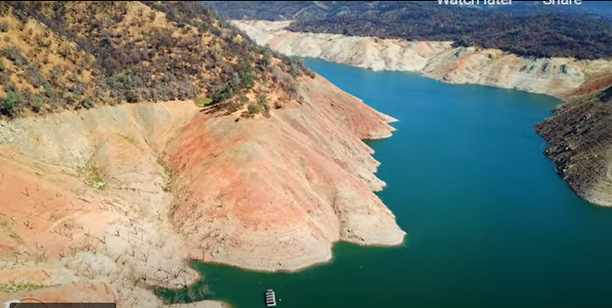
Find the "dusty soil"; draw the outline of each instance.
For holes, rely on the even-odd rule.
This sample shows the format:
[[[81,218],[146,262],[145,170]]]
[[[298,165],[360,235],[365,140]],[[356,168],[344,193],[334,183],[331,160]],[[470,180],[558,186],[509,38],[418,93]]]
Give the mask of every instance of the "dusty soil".
[[[397,226],[393,215],[371,191],[381,189],[385,184],[373,176],[378,163],[371,158],[371,150],[359,139],[388,137],[391,130],[376,112],[333,86],[321,78],[304,84],[305,103],[297,108],[278,110],[273,118],[236,122],[231,118],[224,117],[210,119],[203,115],[196,116],[172,141],[165,156],[176,173],[176,196],[172,222],[191,244],[190,257],[204,260],[237,265],[259,270],[287,269],[294,270],[312,264],[326,261],[331,258],[331,244],[339,240],[363,244],[393,245],[403,242],[404,232]]]
[[[18,119],[0,123],[0,232],[0,285],[18,290],[25,284],[37,284],[46,288],[24,292],[0,293],[1,298],[37,297],[43,300],[116,301],[120,307],[160,307],[164,305],[150,290],[155,286],[181,288],[202,278],[185,264],[190,259],[222,263],[257,270],[294,270],[330,260],[332,243],[342,240],[365,245],[395,245],[402,242],[405,234],[396,224],[394,216],[372,192],[383,188],[385,184],[374,176],[378,163],[371,156],[372,150],[360,140],[389,137],[393,130],[387,123],[391,119],[371,109],[362,102],[338,89],[322,78],[302,80],[303,102],[272,111],[271,118],[239,119],[235,116],[215,116],[204,113],[191,102],[146,103],[58,113],[42,117]],[[179,306],[197,307],[220,307],[226,304],[214,300]]]

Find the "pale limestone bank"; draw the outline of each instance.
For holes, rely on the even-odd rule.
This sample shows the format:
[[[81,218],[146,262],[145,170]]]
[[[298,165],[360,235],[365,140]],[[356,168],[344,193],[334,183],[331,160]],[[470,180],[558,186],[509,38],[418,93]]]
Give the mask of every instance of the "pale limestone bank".
[[[296,33],[284,29],[291,22],[245,21],[241,20],[232,22],[263,46],[267,44],[273,49],[288,55],[326,59],[331,62],[340,63],[368,69],[419,72],[426,76],[449,83],[461,83],[477,84],[544,94],[563,98],[594,76],[612,71],[612,60],[577,60],[569,58],[535,59],[521,57],[494,49],[483,49],[471,47],[452,47],[452,42],[412,42],[394,39],[381,39],[369,37],[352,37],[336,34]]]

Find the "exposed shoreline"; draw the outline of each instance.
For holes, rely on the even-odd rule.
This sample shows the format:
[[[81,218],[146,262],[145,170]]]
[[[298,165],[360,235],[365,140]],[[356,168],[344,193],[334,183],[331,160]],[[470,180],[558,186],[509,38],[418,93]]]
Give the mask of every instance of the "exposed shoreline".
[[[354,37],[337,34],[311,33],[300,33],[284,30],[292,21],[233,20],[232,22],[258,43],[262,45],[268,45],[274,50],[288,55],[323,59],[330,62],[379,71],[383,70],[392,71],[416,72],[425,77],[449,84],[474,84],[547,95],[562,100],[562,105],[586,99],[585,95],[605,90],[606,84],[604,80],[609,79],[612,74],[612,59],[578,60],[571,58],[544,58],[538,59],[521,57],[495,49],[486,49],[471,47],[452,47],[452,42],[412,42],[395,39],[382,39],[370,37]],[[587,168],[577,175],[581,180],[568,181],[565,174],[567,163],[560,164],[553,156],[545,153],[553,162],[557,168],[557,172],[577,195],[591,204],[608,207],[612,204],[612,193],[607,192],[611,184],[608,176]],[[582,160],[594,160],[597,156],[589,158],[585,153],[574,153],[564,154]],[[546,141],[553,142],[550,147],[561,146],[562,140],[555,138]],[[554,125],[554,120],[540,122],[545,126]],[[608,156],[608,150],[602,149],[599,155]],[[606,163],[609,169],[611,165],[609,158]],[[547,135],[535,130],[546,139]],[[549,119],[558,117],[556,112]]]
[[[196,3],[149,3],[131,2],[112,5],[10,3],[1,6],[4,54],[1,61],[7,82],[0,91],[4,98],[0,125],[0,296],[7,298],[33,297],[46,302],[114,302],[120,307],[168,307],[164,303],[208,298],[205,288],[192,289],[186,298],[158,297],[153,289],[181,289],[207,279],[188,266],[188,261],[232,264],[244,269],[296,270],[331,260],[333,244],[342,241],[363,245],[396,246],[406,237],[392,213],[375,193],[386,186],[375,174],[380,163],[372,157],[373,151],[363,140],[390,137],[394,129],[387,123],[391,120],[288,57],[266,57],[266,50],[240,38],[240,33]],[[205,300],[175,307],[224,308],[223,302]],[[84,11],[91,18],[80,18]]]
[[[303,105],[280,111],[271,119],[250,122],[248,126],[232,124],[232,131],[227,131],[216,140],[211,138],[215,131],[234,122],[231,118],[202,122],[184,130],[185,137],[176,136],[177,152],[168,151],[168,160],[183,175],[176,178],[178,198],[188,205],[192,200],[227,198],[228,211],[240,210],[246,213],[236,217],[240,223],[229,228],[222,218],[197,231],[193,230],[192,213],[176,212],[181,218],[175,224],[187,238],[187,242],[198,243],[189,249],[189,257],[202,262],[222,264],[248,270],[268,272],[281,271],[296,271],[332,260],[332,248],[335,243],[341,241],[362,245],[396,246],[402,243],[406,234],[395,222],[395,216],[374,193],[387,185],[374,175],[379,164],[372,156],[373,150],[362,141],[366,139],[381,139],[391,137],[394,130],[387,122],[393,119],[376,111],[358,99],[336,87],[319,75],[315,80],[302,82]],[[225,161],[219,171],[207,171],[199,175],[201,166],[195,164],[193,172],[186,157],[204,155],[193,151],[183,158],[182,149],[193,137],[207,136],[210,146],[233,149],[234,138],[241,143],[253,139],[247,144],[268,149],[253,160],[237,162],[246,173],[235,181],[246,184],[245,191],[224,193],[232,187],[218,186],[210,177],[203,174],[228,172]],[[209,232],[227,234],[232,242],[206,237],[203,243],[197,232],[204,234]],[[196,196],[190,195],[182,197],[180,191],[197,191],[202,185],[210,188]],[[260,183],[273,190],[262,193],[255,183]],[[203,217],[217,217],[213,210],[204,210]],[[222,156],[212,158],[207,164],[213,167]],[[260,172],[249,171],[262,165],[269,167]],[[265,209],[267,213],[263,222],[257,213]],[[278,160],[289,166],[277,170]],[[282,132],[288,129],[298,130],[288,136]],[[255,207],[251,203],[271,203],[270,207],[263,205]],[[265,135],[242,136],[265,131]],[[287,191],[295,191],[296,187],[304,187],[287,196]],[[202,247],[206,247],[210,253],[201,253]],[[246,212],[246,208],[252,208],[254,215]],[[301,133],[303,127],[309,127],[305,134]],[[272,224],[264,220],[279,219]],[[288,175],[283,170],[296,170]],[[288,157],[288,152],[298,157]],[[287,204],[280,208],[275,204]]]
[[[398,121],[366,105],[359,99],[339,89],[321,77],[302,82],[300,89],[306,100],[274,111],[272,117],[241,120],[228,116],[215,118],[205,115],[190,101],[110,106],[75,112],[69,111],[36,118],[22,118],[10,123],[0,122],[0,174],[3,180],[0,214],[14,219],[6,225],[12,227],[21,242],[16,246],[13,237],[0,242],[1,252],[16,258],[0,267],[0,283],[10,282],[9,278],[58,286],[8,295],[63,298],[72,301],[114,301],[123,306],[162,307],[162,303],[149,289],[151,285],[172,288],[182,288],[204,278],[184,264],[186,260],[226,265],[250,271],[293,272],[333,261],[333,246],[341,241],[364,246],[396,247],[405,243],[407,233],[397,225],[394,215],[373,192],[383,190],[386,184],[375,176],[379,163],[371,156],[374,151],[362,141],[389,138],[395,129],[387,124]],[[427,43],[406,47],[414,51],[401,61],[374,61],[368,56],[352,59],[376,68],[392,65],[424,72],[450,83],[460,83],[472,77],[471,63],[480,63],[481,58],[502,59],[513,65],[526,65],[491,51],[464,50],[470,61],[449,57],[446,43]],[[549,80],[567,85],[583,84],[586,72],[581,74],[558,73],[548,76]],[[520,80],[506,78],[506,85],[546,91],[555,90],[557,86],[535,87],[532,79]],[[214,301],[178,305],[184,307],[227,307],[225,303]],[[97,169],[103,175],[80,174],[82,168]],[[596,70],[597,64],[580,63],[584,69]],[[387,53],[397,52],[397,45],[387,45]],[[102,190],[91,185],[92,181],[105,183]],[[563,64],[552,64],[557,71]],[[284,170],[294,170],[290,176]],[[45,243],[44,251],[38,240]]]
[[[332,246],[328,254],[324,260],[317,261],[305,262],[300,265],[293,267],[280,266],[276,267],[266,267],[258,268],[246,267],[242,265],[231,263],[208,261],[206,262],[198,260],[191,260],[193,261],[203,263],[214,266],[224,266],[250,272],[263,273],[295,273],[317,266],[330,264],[334,262],[336,256],[333,252],[334,247],[338,244],[345,243],[357,246],[372,247],[387,248],[400,247],[406,243],[407,234],[403,234],[397,241],[390,242],[387,244],[367,243],[361,243],[351,242],[343,240],[332,243]],[[205,279],[203,276],[203,280],[205,283]]]
[[[374,151],[362,140],[389,138],[394,130],[388,123],[394,119],[376,111],[319,76],[300,81],[304,101],[273,111],[271,117],[235,121],[235,116],[212,117],[203,113],[190,101],[109,106],[80,111],[66,111],[39,117],[20,118],[10,122],[0,121],[0,166],[1,184],[0,216],[13,217],[24,252],[4,250],[0,252],[19,261],[0,264],[0,283],[20,282],[54,286],[32,291],[1,294],[7,296],[69,299],[83,301],[113,301],[125,306],[162,307],[161,301],[148,289],[153,286],[177,290],[206,279],[185,264],[187,260],[233,266],[244,270],[273,272],[282,271],[294,272],[333,260],[332,246],[341,241],[366,246],[398,246],[404,242],[406,234],[397,224],[393,214],[374,193],[384,188],[386,184],[374,175],[379,164],[371,155]],[[104,189],[97,189],[84,182],[76,164],[98,169],[101,174],[87,180],[104,182]],[[178,307],[227,307],[226,303],[207,300]],[[47,200],[37,207],[21,207],[33,200]],[[75,299],[71,285],[84,290]],[[169,170],[173,173],[171,187],[167,187]],[[44,250],[39,248],[39,239],[47,243]],[[0,242],[0,247],[11,247],[11,242]],[[30,262],[31,257],[42,261]]]
[[[486,49],[471,47],[452,47],[452,42],[414,42],[397,39],[382,39],[370,37],[354,37],[337,34],[309,33],[298,33],[285,30],[291,21],[234,20],[231,22],[244,31],[260,45],[268,45],[274,50],[292,56],[318,58],[328,61],[378,71],[384,70],[389,71],[417,72],[426,77],[450,84],[475,84],[548,95],[562,99],[572,96],[572,92],[593,77],[612,71],[612,59],[588,60],[579,60],[568,58],[537,59],[521,57],[495,49]]]

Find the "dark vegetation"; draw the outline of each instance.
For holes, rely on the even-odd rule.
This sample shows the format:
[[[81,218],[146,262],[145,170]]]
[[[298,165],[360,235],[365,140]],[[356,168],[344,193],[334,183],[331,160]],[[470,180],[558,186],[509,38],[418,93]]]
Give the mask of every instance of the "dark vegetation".
[[[410,1],[321,1],[315,2],[274,1],[225,2],[210,1],[211,5],[230,18],[242,19],[295,20],[287,29],[298,32],[328,33],[385,38],[397,38],[409,40],[455,41],[455,46],[475,46],[485,48],[496,48],[523,56],[542,57],[574,57],[580,59],[612,58],[612,22],[602,17],[594,18],[592,13],[575,8],[574,11],[584,13],[560,14],[561,9],[539,6],[535,7],[518,5],[513,14],[503,13],[501,9],[489,10],[444,6],[437,5],[437,1],[422,2]]]
[[[300,32],[335,33],[356,36],[372,36],[382,38],[399,38],[409,40],[455,41],[455,46],[475,46],[485,48],[496,48],[522,56],[545,57],[574,57],[580,59],[592,59],[612,57],[612,24],[597,24],[572,18],[553,15],[530,17],[513,17],[505,15],[482,19],[470,17],[471,14],[480,15],[479,11],[454,15],[429,17],[403,16],[396,19],[387,21],[374,18],[368,19],[355,16],[313,21],[298,21],[290,25],[289,30]]]
[[[11,1],[0,3],[0,17],[7,22],[0,22],[0,116],[13,117],[29,113],[44,113],[67,109],[90,108],[101,105],[112,105],[124,102],[162,101],[195,99],[196,104],[211,106],[210,110],[232,112],[238,110],[249,101],[237,99],[250,93],[252,97],[274,91],[287,100],[297,99],[297,77],[314,75],[302,62],[257,45],[238,29],[217,16],[212,10],[196,2],[24,2]],[[273,83],[281,77],[285,83]]]
[[[286,20],[301,20],[329,18],[359,13],[372,14],[381,14],[392,13],[392,10],[418,10],[434,6],[439,7],[438,0],[434,1],[296,1],[204,1],[209,5],[231,19],[256,19],[273,21]],[[605,19],[612,20],[612,3],[608,1],[583,1],[581,5],[566,6],[562,5],[548,6],[539,1],[515,1],[510,5],[485,5],[483,1],[479,6],[463,6],[455,8],[470,10],[495,11],[495,12],[520,16],[526,16],[554,14],[592,19]]]
[[[495,11],[499,13],[510,14],[520,16],[528,16],[554,14],[563,15],[581,18],[594,19],[603,19],[612,20],[612,3],[609,1],[592,1],[582,1],[582,5],[544,5],[542,1],[513,1],[512,5],[487,5],[481,2],[479,6],[468,6],[463,8],[471,9],[472,8],[491,11]]]

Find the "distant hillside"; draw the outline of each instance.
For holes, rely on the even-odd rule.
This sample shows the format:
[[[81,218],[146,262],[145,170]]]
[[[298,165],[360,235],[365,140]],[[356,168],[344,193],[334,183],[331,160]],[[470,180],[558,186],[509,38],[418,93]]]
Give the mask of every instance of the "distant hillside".
[[[338,17],[348,14],[355,14],[367,11],[386,13],[389,8],[400,9],[417,9],[439,7],[438,1],[204,1],[231,19],[255,19],[273,21],[319,19]],[[516,15],[534,15],[557,14],[584,18],[603,19],[612,20],[612,2],[606,1],[582,1],[581,5],[564,6],[554,5],[544,5],[542,1],[514,1],[511,6],[493,5],[467,6],[458,6],[454,9],[478,9]]]
[[[259,96],[262,110],[270,107],[264,101],[267,94],[279,84],[290,98],[295,91],[292,87],[292,79],[305,74],[314,75],[300,62],[258,46],[236,28],[219,19],[208,9],[194,2],[63,2],[28,2],[10,1],[0,3],[0,117],[13,117],[36,113],[45,113],[66,109],[77,109],[128,102],[182,100],[198,98],[197,103],[204,105],[215,105],[224,110],[236,110]]]
[[[502,13],[527,16],[534,15],[558,14],[583,18],[612,20],[612,2],[606,1],[582,1],[582,5],[544,5],[543,1],[514,1],[511,6],[486,5],[482,2],[479,7],[481,9],[494,11]]]
[[[408,1],[370,1],[286,2],[278,1],[218,2],[210,1],[210,5],[214,7],[222,14],[234,19],[295,20],[287,29],[295,32],[334,33],[355,36],[369,36],[383,38],[397,38],[409,40],[440,41],[455,41],[458,46],[476,46],[486,48],[497,48],[520,55],[539,57],[575,57],[581,59],[591,59],[612,57],[612,23],[604,19],[599,15],[595,16],[586,9],[577,7],[564,9],[537,5],[532,7],[529,3],[514,5],[507,11],[500,9],[490,10],[461,8],[457,6],[441,6],[435,1],[424,2]],[[571,9],[574,14],[550,14],[551,12],[568,13]],[[535,16],[525,12],[538,12]],[[509,14],[512,10],[515,14]]]

